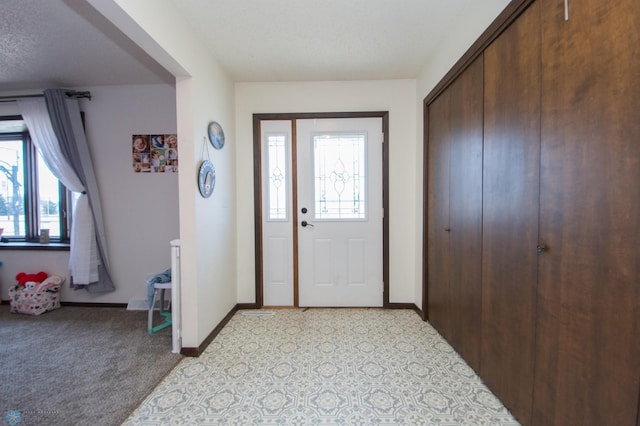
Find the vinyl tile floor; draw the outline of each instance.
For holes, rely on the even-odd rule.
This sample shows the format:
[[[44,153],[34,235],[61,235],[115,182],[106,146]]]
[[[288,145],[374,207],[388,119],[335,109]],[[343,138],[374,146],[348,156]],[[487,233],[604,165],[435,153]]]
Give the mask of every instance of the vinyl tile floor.
[[[519,425],[506,408],[488,389],[474,372],[432,327],[411,310],[353,309],[317,309],[313,308],[266,311],[238,311],[199,358],[187,358],[180,362],[123,424],[128,425],[484,425]]]

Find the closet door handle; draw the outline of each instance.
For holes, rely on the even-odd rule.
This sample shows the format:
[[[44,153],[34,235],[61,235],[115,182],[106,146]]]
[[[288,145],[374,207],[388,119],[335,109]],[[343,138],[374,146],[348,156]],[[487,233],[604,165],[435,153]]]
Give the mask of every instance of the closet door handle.
[[[451,232],[451,230],[452,229],[448,228],[443,229],[446,231],[444,232]]]
[[[538,254],[543,253],[547,249],[545,245],[538,244],[536,247],[536,250]]]

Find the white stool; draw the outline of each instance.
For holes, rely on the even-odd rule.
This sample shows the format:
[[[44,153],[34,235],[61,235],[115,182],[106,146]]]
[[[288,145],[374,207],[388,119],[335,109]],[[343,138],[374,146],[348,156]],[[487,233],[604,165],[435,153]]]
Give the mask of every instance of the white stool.
[[[171,312],[167,311],[164,311],[165,291],[167,290],[171,290],[172,286],[171,282],[166,283],[154,283],[154,293],[151,304],[148,311],[148,333],[151,334],[163,329],[172,325],[172,321]],[[164,318],[164,322],[154,327],[153,324],[153,312],[157,296],[160,292],[160,315]]]

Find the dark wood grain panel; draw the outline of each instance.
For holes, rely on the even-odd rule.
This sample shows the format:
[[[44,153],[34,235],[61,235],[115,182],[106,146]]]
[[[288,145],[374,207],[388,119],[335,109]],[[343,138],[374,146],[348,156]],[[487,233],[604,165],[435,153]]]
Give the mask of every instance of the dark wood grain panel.
[[[429,119],[428,123],[427,156],[426,182],[427,222],[427,287],[423,290],[428,293],[427,320],[446,338],[451,335],[451,322],[448,316],[449,300],[449,246],[448,242],[449,216],[449,145],[452,137],[451,118],[450,91],[445,91],[428,108]]]
[[[450,261],[450,304],[453,326],[450,342],[471,367],[478,371],[480,366],[481,306],[482,197],[483,106],[483,62],[481,56],[468,67],[465,72],[450,86],[453,136],[450,146]]]
[[[495,39],[518,18],[521,13],[529,7],[535,0],[512,0],[479,37],[460,58],[440,81],[435,86],[424,99],[424,104],[428,105],[460,75],[472,62],[476,60]]]
[[[538,306],[533,425],[637,425],[638,383],[640,372],[640,122],[640,2],[633,0],[616,1],[586,0],[569,2],[569,20],[565,21],[562,1],[541,0],[542,22],[542,149],[540,238],[549,249],[539,259]]]
[[[483,255],[482,278],[482,315],[481,378],[523,424],[529,424],[532,410],[537,270],[537,252],[539,201],[540,136],[540,10],[536,2],[485,51],[484,96]]]

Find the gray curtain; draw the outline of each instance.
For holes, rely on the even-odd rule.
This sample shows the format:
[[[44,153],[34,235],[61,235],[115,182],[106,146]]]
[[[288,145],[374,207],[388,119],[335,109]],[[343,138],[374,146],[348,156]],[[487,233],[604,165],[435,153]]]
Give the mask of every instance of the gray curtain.
[[[85,187],[87,197],[92,211],[100,264],[98,268],[99,277],[97,282],[86,284],[74,284],[71,276],[71,288],[84,288],[91,293],[101,293],[115,290],[109,271],[109,265],[102,211],[99,192],[85,134],[79,107],[78,100],[67,98],[65,89],[48,89],[44,91],[44,95],[52,126],[60,145],[60,148],[69,164]]]

